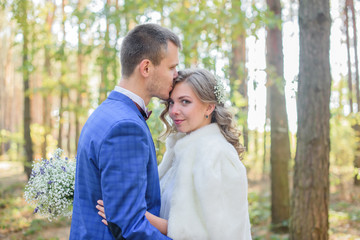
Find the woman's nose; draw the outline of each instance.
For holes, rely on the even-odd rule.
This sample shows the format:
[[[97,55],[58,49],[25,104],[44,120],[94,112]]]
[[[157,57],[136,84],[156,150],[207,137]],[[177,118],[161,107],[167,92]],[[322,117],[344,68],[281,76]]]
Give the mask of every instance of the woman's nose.
[[[170,107],[169,109],[170,115],[177,115],[178,113],[178,109],[175,103],[173,103]]]

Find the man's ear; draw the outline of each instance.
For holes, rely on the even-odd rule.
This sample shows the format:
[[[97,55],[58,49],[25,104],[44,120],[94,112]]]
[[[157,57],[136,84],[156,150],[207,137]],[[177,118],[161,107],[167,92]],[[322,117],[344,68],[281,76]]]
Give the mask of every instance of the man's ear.
[[[145,78],[149,77],[149,76],[151,73],[153,69],[153,67],[152,62],[148,59],[144,59],[140,62],[139,67],[139,71],[142,77],[143,76]]]

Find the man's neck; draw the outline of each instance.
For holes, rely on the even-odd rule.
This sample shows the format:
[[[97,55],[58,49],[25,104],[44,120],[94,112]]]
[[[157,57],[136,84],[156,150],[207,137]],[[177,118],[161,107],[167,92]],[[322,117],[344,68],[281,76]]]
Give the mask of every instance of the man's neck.
[[[122,78],[119,83],[118,86],[119,86],[137,95],[143,99],[146,106],[147,106],[151,98],[146,95],[145,86],[144,84],[137,81],[135,79],[127,78],[126,79]]]

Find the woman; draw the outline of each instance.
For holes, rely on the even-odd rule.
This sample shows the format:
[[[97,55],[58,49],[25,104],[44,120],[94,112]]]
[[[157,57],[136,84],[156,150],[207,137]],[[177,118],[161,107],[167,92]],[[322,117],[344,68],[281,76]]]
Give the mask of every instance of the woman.
[[[149,213],[145,214],[150,222],[163,233],[174,239],[251,239],[249,216],[248,211],[246,170],[238,156],[244,151],[239,141],[240,133],[236,130],[234,120],[230,112],[224,105],[224,94],[222,86],[209,71],[202,69],[190,69],[179,71],[179,75],[175,81],[173,90],[162,114],[161,118],[167,126],[166,152],[159,168],[160,183],[162,194],[160,218]],[[105,217],[102,206],[97,206],[101,216]],[[168,114],[173,122],[172,126],[165,120]]]

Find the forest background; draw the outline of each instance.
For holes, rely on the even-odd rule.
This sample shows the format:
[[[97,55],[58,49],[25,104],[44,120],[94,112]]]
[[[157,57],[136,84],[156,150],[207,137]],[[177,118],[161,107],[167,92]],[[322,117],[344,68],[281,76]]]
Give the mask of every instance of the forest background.
[[[64,149],[67,156],[75,157],[79,134],[88,116],[106,97],[120,79],[119,52],[124,35],[138,24],[149,22],[161,24],[173,30],[182,40],[179,69],[198,66],[211,70],[226,84],[228,97],[242,133],[242,141],[247,150],[243,161],[248,170],[250,215],[254,239],[360,239],[360,181],[358,177],[360,164],[359,69],[357,41],[359,21],[360,0],[307,1],[285,0],[229,0],[195,1],[151,0],[147,1],[105,0],[0,0],[0,239],[68,239],[70,219],[63,219],[53,222],[32,214],[33,207],[24,202],[23,191],[34,159],[46,158],[58,147]],[[161,101],[154,99],[150,104],[153,114],[148,122],[157,149],[158,161],[161,161],[165,146],[158,138],[164,128],[158,117],[162,109]],[[325,131],[325,139],[313,137],[304,144],[299,136],[309,129],[313,136]],[[324,15],[324,21],[319,18],[314,26],[305,24],[312,14],[312,8]],[[306,68],[306,55],[313,52],[318,62]],[[303,91],[300,83],[315,83]],[[314,79],[300,78],[315,71]],[[309,29],[314,31],[309,40],[304,35]],[[323,89],[330,93],[316,98]],[[310,199],[310,203],[304,207],[304,199]],[[304,49],[313,46],[312,52]],[[301,184],[308,181],[309,185],[305,187]],[[313,234],[307,238],[305,232]],[[306,118],[310,121],[303,125]]]

